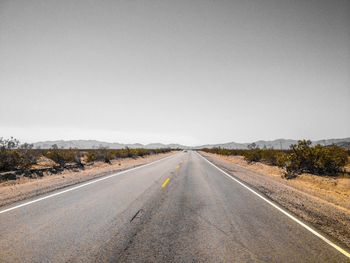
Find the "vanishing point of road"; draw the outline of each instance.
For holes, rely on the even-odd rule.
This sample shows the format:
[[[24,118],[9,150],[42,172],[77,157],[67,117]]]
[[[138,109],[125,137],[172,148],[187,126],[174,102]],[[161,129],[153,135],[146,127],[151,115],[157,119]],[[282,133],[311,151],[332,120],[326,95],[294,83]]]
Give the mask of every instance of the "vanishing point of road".
[[[272,205],[248,188],[226,175],[194,151],[181,152],[156,162],[107,176],[31,199],[16,203],[0,209],[0,262],[197,262],[350,262],[348,257]]]

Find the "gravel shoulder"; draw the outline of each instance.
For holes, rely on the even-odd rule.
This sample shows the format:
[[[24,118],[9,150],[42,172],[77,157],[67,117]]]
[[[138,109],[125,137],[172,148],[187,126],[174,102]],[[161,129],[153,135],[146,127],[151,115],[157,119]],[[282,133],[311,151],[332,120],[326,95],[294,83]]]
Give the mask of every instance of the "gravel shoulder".
[[[152,155],[135,158],[129,158],[113,160],[110,164],[98,162],[85,166],[85,170],[66,170],[61,173],[53,175],[49,175],[34,179],[26,178],[24,177],[17,180],[0,183],[0,206],[8,205],[12,203],[56,190],[100,177],[124,170],[145,164],[173,155],[176,152],[171,152],[169,153]]]
[[[223,156],[202,152],[199,153],[243,182],[245,182],[285,208],[300,218],[325,234],[332,240],[344,247],[350,248],[350,178],[346,177],[337,179],[333,178],[322,178],[306,174],[301,176],[296,179],[288,180],[281,178],[283,170],[277,167],[273,167],[259,163],[251,165],[245,162],[242,157],[232,156]]]

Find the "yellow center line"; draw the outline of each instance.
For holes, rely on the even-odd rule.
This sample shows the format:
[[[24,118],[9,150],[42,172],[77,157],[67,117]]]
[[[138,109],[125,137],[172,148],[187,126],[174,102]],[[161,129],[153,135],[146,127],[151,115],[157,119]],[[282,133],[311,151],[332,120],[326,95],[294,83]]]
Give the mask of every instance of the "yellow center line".
[[[163,184],[162,183],[162,188],[164,188],[167,184],[169,182],[170,178],[167,178]]]

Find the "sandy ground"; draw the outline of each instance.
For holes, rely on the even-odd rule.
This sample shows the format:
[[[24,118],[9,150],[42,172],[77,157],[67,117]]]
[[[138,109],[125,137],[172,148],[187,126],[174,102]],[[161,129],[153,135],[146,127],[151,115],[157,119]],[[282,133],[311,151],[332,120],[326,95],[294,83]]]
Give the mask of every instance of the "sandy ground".
[[[77,170],[73,171],[69,170],[63,171],[62,173],[43,177],[35,179],[32,179],[25,177],[15,181],[8,181],[0,184],[0,206],[2,206],[21,200],[62,188],[99,177],[130,168],[148,163],[174,154],[176,152],[169,152],[171,153],[159,154],[136,158],[128,158],[116,160],[113,160],[111,164],[101,162],[97,162],[91,165],[87,165],[84,170]]]
[[[283,170],[280,168],[267,165],[260,163],[248,164],[241,156],[223,156],[201,152],[201,154],[217,165],[229,172],[239,179],[247,183],[281,205],[327,235],[335,241],[350,249],[350,177],[342,177],[338,178],[332,177],[322,177],[304,174],[295,179],[289,180],[282,178]]]

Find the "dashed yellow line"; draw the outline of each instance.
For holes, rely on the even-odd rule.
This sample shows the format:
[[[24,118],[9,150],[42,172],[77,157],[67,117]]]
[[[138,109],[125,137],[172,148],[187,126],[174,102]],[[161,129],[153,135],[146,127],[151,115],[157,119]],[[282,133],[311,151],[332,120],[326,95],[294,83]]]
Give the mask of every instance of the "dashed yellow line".
[[[163,184],[162,183],[162,188],[164,188],[168,183],[170,179],[171,178],[167,178]]]

